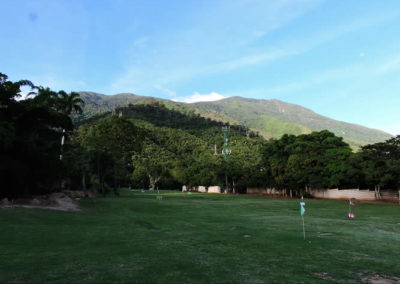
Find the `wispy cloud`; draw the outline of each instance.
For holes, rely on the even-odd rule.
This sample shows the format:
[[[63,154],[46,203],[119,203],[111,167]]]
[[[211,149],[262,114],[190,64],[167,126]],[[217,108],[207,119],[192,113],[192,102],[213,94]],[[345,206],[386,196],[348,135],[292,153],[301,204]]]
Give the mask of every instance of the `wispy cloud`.
[[[165,87],[163,87],[157,84],[157,85],[154,86],[155,89],[160,91],[164,94],[168,95],[169,96],[175,96],[176,94],[176,92]]]
[[[396,70],[400,68],[400,54],[396,56],[389,59],[381,65],[379,69],[377,70],[381,73],[383,73]]]
[[[349,88],[354,84],[358,85],[360,81],[375,80],[384,73],[396,71],[400,66],[400,54],[394,54],[384,58],[376,59],[373,61],[347,65],[323,70],[316,73],[313,73],[301,78],[297,81],[291,81],[284,84],[273,86],[269,88],[256,88],[241,90],[237,90],[226,93],[230,96],[248,96],[257,97],[282,98],[286,95],[292,95],[304,93],[304,90],[319,85],[326,85],[334,83],[336,84],[344,80],[350,80],[350,83],[343,85],[342,89]],[[337,94],[335,96],[337,99],[343,96],[345,92],[341,92],[341,95]],[[323,96],[324,92],[319,95]]]
[[[231,13],[232,16],[240,17],[242,6],[239,1],[228,11],[223,11],[227,8],[217,7],[214,13],[203,18],[201,23],[196,22],[193,26],[173,35],[165,41],[161,38],[163,50],[153,50],[144,56],[134,59],[126,65],[125,69],[111,84],[113,91],[136,91],[146,94],[152,91],[154,84],[161,86],[166,85],[175,85],[188,82],[197,78],[235,71],[244,68],[259,65],[266,65],[307,52],[317,47],[350,33],[387,22],[399,16],[399,12],[380,14],[374,16],[353,18],[325,27],[307,35],[283,39],[279,42],[274,42],[273,46],[267,41],[255,48],[252,43],[265,37],[273,30],[282,27],[305,13],[321,1],[277,1],[276,4],[268,6],[269,11],[262,15],[267,23],[266,27],[259,23],[254,23],[255,27],[246,27],[238,31],[233,31],[214,18],[217,14]],[[397,67],[398,61],[387,65],[384,70]],[[365,56],[364,52],[360,52],[360,57]],[[243,17],[242,21],[252,21]],[[222,42],[220,38],[226,39]],[[140,60],[141,64],[137,64]]]
[[[110,92],[125,91],[137,91],[143,93],[151,92],[155,83],[161,86],[184,82],[196,78],[239,69],[243,67],[274,61],[293,54],[293,51],[281,47],[275,48],[268,45],[261,49],[253,47],[254,43],[266,37],[272,31],[286,25],[302,15],[321,2],[321,0],[279,0],[275,1],[253,0],[249,2],[236,1],[232,0],[228,6],[225,2],[216,2],[212,10],[204,6],[204,10],[199,10],[191,16],[191,20],[173,33],[166,31],[155,36],[151,35],[133,40],[132,45],[126,48],[127,55],[125,68],[111,83]],[[143,50],[142,45],[148,45],[148,37],[152,37],[152,45]],[[233,19],[241,25],[236,26],[225,24]]]
[[[223,62],[208,66],[204,71],[204,73],[212,74],[215,73],[224,72],[241,68],[246,66],[259,64],[267,62],[271,62],[296,54],[297,52],[293,50],[278,49],[272,50],[268,52],[252,54],[247,55],[236,58],[229,61]]]
[[[194,94],[188,97],[177,98],[173,100],[175,101],[179,101],[187,103],[203,102],[210,101],[215,101],[220,100],[226,98],[226,97],[222,95],[215,92],[212,92],[208,94],[201,94],[197,92],[194,93]]]

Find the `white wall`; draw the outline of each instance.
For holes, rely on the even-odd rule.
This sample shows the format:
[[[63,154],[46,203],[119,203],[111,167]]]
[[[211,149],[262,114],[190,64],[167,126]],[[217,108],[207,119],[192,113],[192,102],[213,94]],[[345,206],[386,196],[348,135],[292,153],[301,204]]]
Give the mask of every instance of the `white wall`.
[[[308,192],[312,195],[317,198],[332,199],[349,199],[354,198],[360,200],[375,200],[375,192],[367,189],[366,190],[354,189],[340,189],[342,190],[337,189],[309,189]],[[285,190],[276,190],[272,188],[255,188],[249,187],[247,189],[247,193],[252,194],[280,195],[284,196],[286,194]],[[394,201],[398,201],[399,196],[397,191],[389,190],[381,190],[381,200]]]

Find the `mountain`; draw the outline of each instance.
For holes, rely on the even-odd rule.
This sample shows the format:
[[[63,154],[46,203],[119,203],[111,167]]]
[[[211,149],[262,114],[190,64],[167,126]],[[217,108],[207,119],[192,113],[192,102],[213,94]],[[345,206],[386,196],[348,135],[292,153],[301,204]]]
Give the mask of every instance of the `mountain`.
[[[201,102],[189,104],[151,97],[141,96],[128,93],[114,95],[110,96],[91,92],[80,92],[81,97],[85,100],[84,114],[74,117],[74,121],[80,121],[91,117],[95,115],[109,111],[113,111],[119,106],[131,104],[148,104],[156,102],[162,103],[168,108],[184,113],[191,113],[195,114],[218,121],[227,122],[231,124],[239,124],[259,133],[266,138],[278,138],[285,134],[292,134],[297,135],[327,129],[344,138],[352,147],[357,148],[363,145],[384,141],[391,138],[391,135],[382,131],[354,124],[338,121],[318,114],[308,109],[298,105],[292,104],[277,100],[265,100],[251,99],[240,97],[232,97],[212,102]]]
[[[231,118],[231,122],[241,124],[259,131],[261,135],[267,138],[274,137],[279,137],[286,133],[298,135],[326,129],[342,137],[351,145],[357,147],[362,145],[385,141],[393,136],[382,131],[354,124],[338,121],[318,114],[308,109],[298,105],[287,103],[277,100],[261,100],[238,97],[231,97],[220,101],[210,102],[203,102],[195,103],[194,106],[201,111],[211,112],[222,118],[227,117]]]

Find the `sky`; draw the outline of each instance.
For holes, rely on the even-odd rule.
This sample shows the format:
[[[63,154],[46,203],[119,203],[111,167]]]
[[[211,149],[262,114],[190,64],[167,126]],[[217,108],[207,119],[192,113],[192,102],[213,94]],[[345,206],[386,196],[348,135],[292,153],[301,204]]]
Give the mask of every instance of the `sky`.
[[[74,91],[91,91],[104,94],[131,93],[186,102],[213,100],[234,96],[262,99],[276,99],[300,105],[331,118],[382,130],[395,135],[400,134],[400,0],[373,1],[367,0],[225,0],[196,1],[182,0],[1,0],[0,8],[0,72],[8,75],[10,80],[30,79],[34,84],[57,90]]]

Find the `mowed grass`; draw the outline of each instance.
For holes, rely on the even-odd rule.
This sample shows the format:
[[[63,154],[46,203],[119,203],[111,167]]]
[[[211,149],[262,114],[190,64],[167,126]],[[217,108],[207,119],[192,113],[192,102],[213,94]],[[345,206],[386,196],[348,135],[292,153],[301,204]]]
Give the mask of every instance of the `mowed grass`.
[[[0,282],[69,283],[94,282],[101,283],[116,282],[139,283],[275,283],[359,282],[369,276],[376,275],[391,277],[400,276],[400,206],[393,204],[379,204],[357,203],[355,207],[356,220],[346,219],[348,203],[344,201],[306,200],[306,241],[303,240],[301,220],[298,200],[267,199],[255,196],[240,196],[209,194],[192,194],[185,198],[181,192],[162,192],[163,200],[157,200],[155,193],[143,193],[125,190],[119,198],[112,196],[100,198],[81,200],[82,212],[62,212],[46,210],[17,208],[0,210]]]

